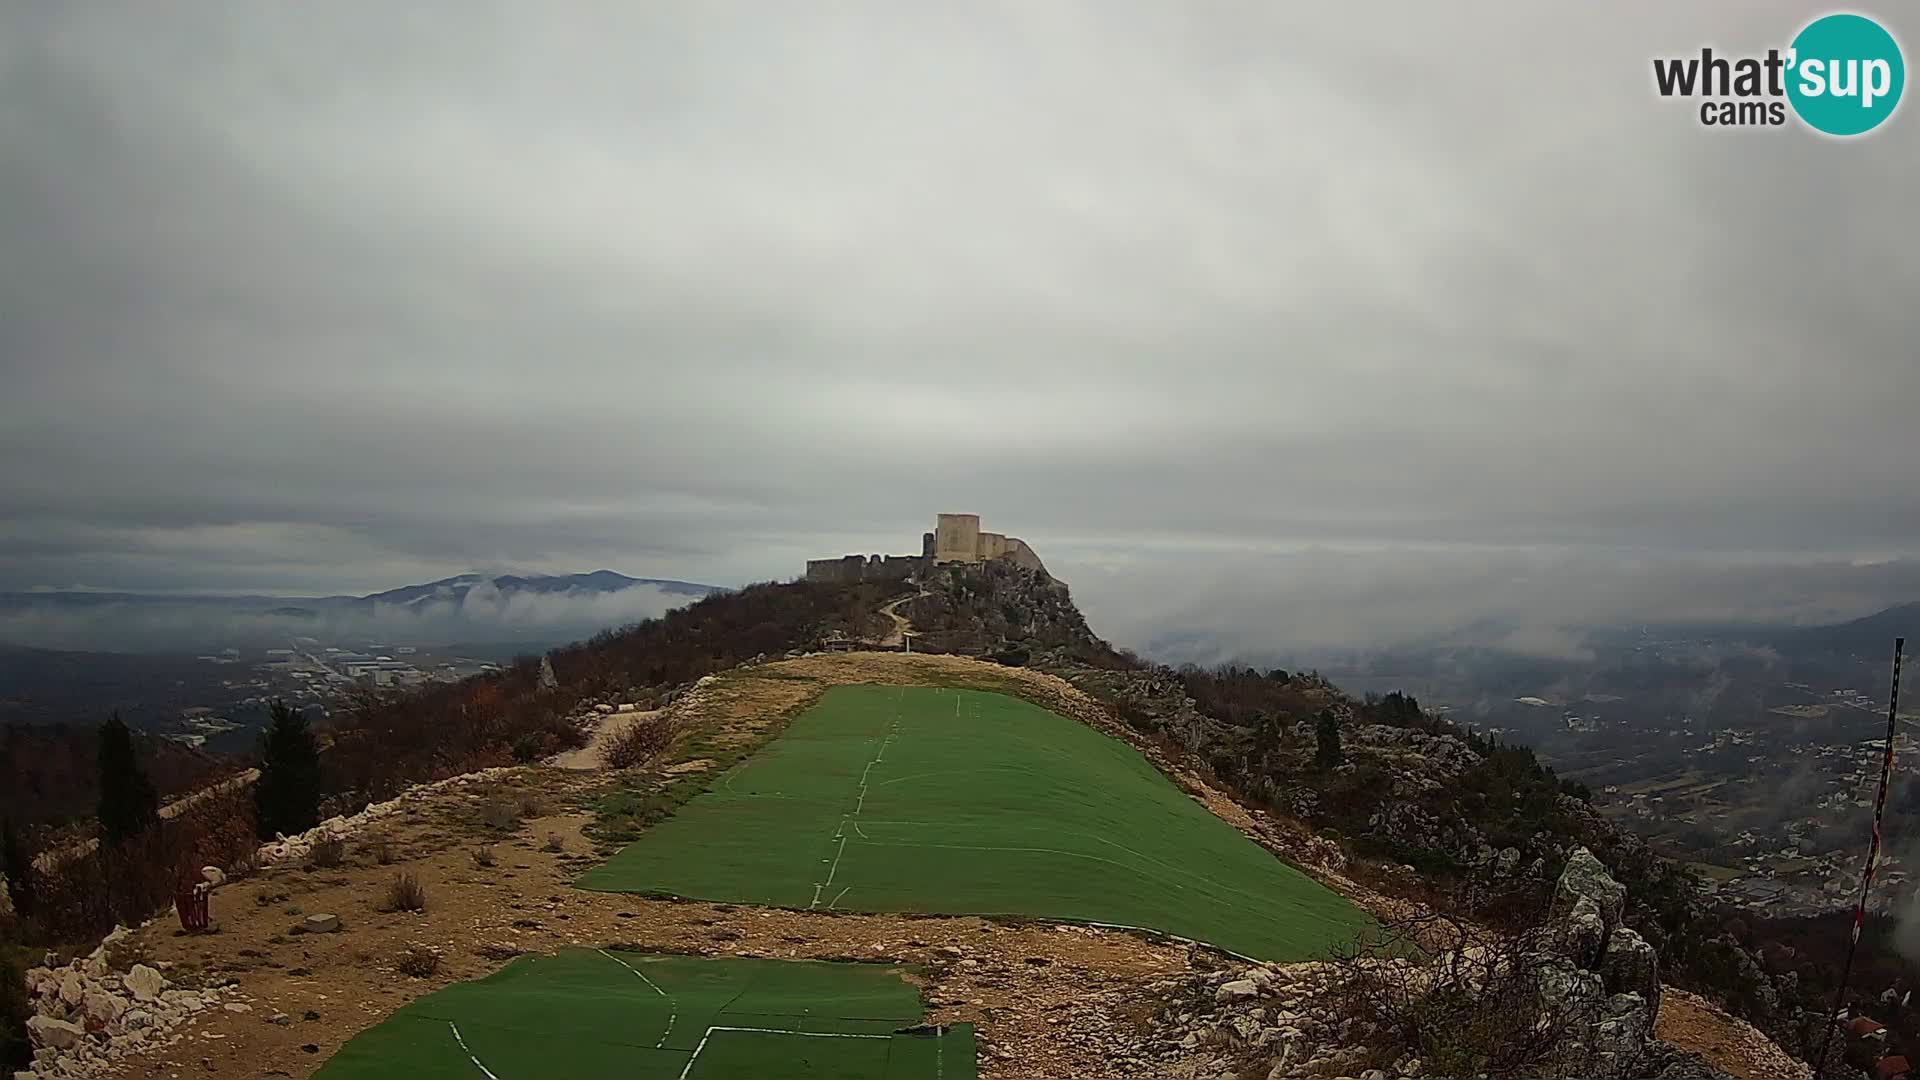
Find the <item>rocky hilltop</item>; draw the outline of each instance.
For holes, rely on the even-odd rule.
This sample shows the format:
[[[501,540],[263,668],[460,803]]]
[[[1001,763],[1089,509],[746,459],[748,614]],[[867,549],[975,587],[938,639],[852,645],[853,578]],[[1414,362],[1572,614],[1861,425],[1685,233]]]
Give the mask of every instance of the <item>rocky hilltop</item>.
[[[623,945],[715,955],[888,959],[928,966],[931,1020],[978,1026],[982,1075],[1442,1078],[1595,1076],[1615,1080],[1793,1077],[1798,1066],[1751,1027],[1676,986],[1695,990],[1766,1026],[1803,1013],[1799,995],[1723,932],[1680,871],[1607,823],[1528,752],[1458,730],[1403,696],[1355,700],[1310,672],[1165,669],[1113,648],[1093,634],[1062,583],[1013,563],[944,565],[898,587],[811,583],[753,586],[425,697],[372,700],[334,743],[329,819],[321,830],[229,858],[211,899],[220,935],[178,935],[158,919],[78,955],[50,955],[31,975],[35,1077],[306,1072],[361,1028],[436,985],[484,975],[518,952]],[[1374,914],[1384,931],[1378,942],[1307,964],[1249,965],[1209,947],[1100,928],[752,909],[569,890],[572,879],[708,784],[715,769],[763,744],[828,686],[870,682],[973,687],[1018,696],[1128,742],[1207,810]],[[880,641],[903,616],[924,656],[885,651],[818,652],[825,642]],[[430,897],[420,910],[396,910],[386,896],[400,872],[417,875]],[[613,732],[665,732],[611,768]]]

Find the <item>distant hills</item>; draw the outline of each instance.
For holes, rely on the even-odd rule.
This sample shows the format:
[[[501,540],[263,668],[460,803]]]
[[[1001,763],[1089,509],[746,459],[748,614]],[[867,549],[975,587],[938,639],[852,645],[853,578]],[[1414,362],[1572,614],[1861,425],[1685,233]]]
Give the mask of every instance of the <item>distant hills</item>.
[[[40,591],[0,593],[0,642],[47,648],[141,652],[186,652],[281,643],[293,636],[338,640],[372,639],[414,644],[440,644],[455,641],[545,640],[556,643],[653,616],[723,589],[677,580],[630,577],[607,569],[578,574],[540,575],[470,573],[369,594],[305,598],[264,596],[172,595],[87,591]]]

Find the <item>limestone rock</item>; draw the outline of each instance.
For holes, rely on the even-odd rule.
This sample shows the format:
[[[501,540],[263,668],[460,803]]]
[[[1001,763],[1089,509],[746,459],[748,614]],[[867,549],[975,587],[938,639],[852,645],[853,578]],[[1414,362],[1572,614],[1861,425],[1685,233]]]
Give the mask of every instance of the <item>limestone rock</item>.
[[[225,883],[227,879],[223,870],[217,866],[208,865],[201,868],[201,875],[204,881],[211,887],[217,888]]]
[[[1597,902],[1589,896],[1580,896],[1573,903],[1572,909],[1566,916],[1557,936],[1564,955],[1579,967],[1588,968],[1600,960],[1607,938],[1607,928]]]
[[[301,925],[306,933],[330,933],[338,931],[341,926],[341,920],[336,914],[326,913],[318,913],[306,917]]]
[[[1588,848],[1580,847],[1570,855],[1555,890],[1551,912],[1557,916],[1572,912],[1579,897],[1588,897],[1596,903],[1605,926],[1609,931],[1622,923],[1626,894],[1625,887],[1613,878],[1597,857]]]
[[[85,984],[80,972],[69,969],[62,978],[58,994],[60,1001],[69,1006],[77,1007],[82,1003],[85,991]]]
[[[1612,993],[1631,993],[1640,995],[1654,1013],[1658,1011],[1661,993],[1656,953],[1651,944],[1635,931],[1622,927],[1608,937],[1601,963],[1601,972],[1607,988]]]
[[[55,1049],[67,1049],[78,1043],[84,1034],[84,1029],[77,1025],[49,1017],[36,1015],[28,1019],[27,1026],[34,1043],[39,1046]]]
[[[127,1007],[127,1002],[119,996],[100,990],[88,990],[83,997],[82,1008],[87,1016],[108,1022],[121,1018]]]
[[[1258,984],[1251,979],[1241,978],[1222,983],[1217,989],[1215,995],[1216,1001],[1225,1002],[1249,999],[1258,996],[1260,989]]]
[[[167,980],[155,969],[143,964],[135,964],[122,979],[127,990],[136,1001],[152,1001],[167,984]]]

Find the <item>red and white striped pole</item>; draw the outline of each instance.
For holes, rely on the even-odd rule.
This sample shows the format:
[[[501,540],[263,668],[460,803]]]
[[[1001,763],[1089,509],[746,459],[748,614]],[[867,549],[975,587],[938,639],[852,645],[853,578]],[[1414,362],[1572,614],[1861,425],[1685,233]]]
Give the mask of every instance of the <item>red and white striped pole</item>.
[[[1870,848],[1864,869],[1861,889],[1853,918],[1848,949],[1833,1007],[1829,1013],[1818,1060],[1815,1064],[1815,1080],[1822,1078],[1828,1049],[1836,1019],[1843,1005],[1856,950],[1861,936],[1868,897],[1882,843],[1883,817],[1892,768],[1897,721],[1897,707],[1904,638],[1899,636],[1894,643],[1893,668],[1884,752],[1874,814]]]

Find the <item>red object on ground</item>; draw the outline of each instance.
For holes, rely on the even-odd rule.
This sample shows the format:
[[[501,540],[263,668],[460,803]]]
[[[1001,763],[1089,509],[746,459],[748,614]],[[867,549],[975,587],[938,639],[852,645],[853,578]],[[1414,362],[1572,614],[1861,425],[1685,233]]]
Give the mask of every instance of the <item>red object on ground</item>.
[[[1910,1074],[1910,1066],[1907,1058],[1903,1056],[1890,1056],[1880,1059],[1876,1064],[1875,1073],[1878,1080],[1901,1080]]]
[[[208,887],[203,883],[197,883],[187,890],[180,892],[176,897],[176,907],[182,927],[189,932],[205,932],[209,926]]]

